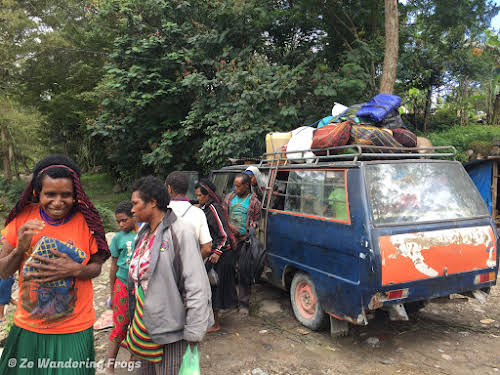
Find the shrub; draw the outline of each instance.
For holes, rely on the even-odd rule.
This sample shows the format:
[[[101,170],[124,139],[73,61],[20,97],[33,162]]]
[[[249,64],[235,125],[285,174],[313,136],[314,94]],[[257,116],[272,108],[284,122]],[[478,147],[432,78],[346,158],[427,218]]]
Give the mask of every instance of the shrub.
[[[99,213],[101,217],[104,226],[105,232],[114,232],[118,231],[118,226],[115,219],[114,211],[113,211],[108,208],[107,208],[100,204],[95,204],[95,206]]]
[[[434,146],[454,145],[457,150],[457,160],[463,162],[467,161],[467,157],[465,151],[470,148],[473,143],[477,145],[484,144],[490,144],[493,139],[500,138],[500,127],[491,125],[470,125],[466,126],[455,126],[444,131],[429,133],[425,135],[430,139]]]
[[[473,141],[469,144],[469,148],[473,150],[476,154],[478,153],[484,156],[485,156],[489,155],[493,146],[490,141]]]

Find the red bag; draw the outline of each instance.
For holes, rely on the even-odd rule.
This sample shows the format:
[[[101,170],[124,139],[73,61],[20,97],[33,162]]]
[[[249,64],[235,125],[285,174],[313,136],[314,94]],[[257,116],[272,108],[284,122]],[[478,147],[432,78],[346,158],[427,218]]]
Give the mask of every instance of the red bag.
[[[346,122],[330,124],[322,127],[316,130],[314,134],[311,149],[316,149],[333,147],[346,145],[348,142],[350,137],[351,129],[353,123],[350,121],[344,121]],[[318,156],[322,156],[328,153],[325,151],[312,151]],[[335,153],[334,151],[330,151],[331,153]]]
[[[406,147],[416,147],[417,143],[417,137],[414,133],[407,129],[402,128],[398,128],[396,129],[392,129],[394,139],[397,141],[402,145]]]

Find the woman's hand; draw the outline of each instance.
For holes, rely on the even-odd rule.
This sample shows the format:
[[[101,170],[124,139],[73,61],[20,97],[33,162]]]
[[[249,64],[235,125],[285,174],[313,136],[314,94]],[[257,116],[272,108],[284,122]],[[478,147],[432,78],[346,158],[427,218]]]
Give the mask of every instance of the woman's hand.
[[[57,257],[54,259],[49,259],[32,253],[32,258],[42,262],[40,265],[32,262],[27,263],[28,266],[35,268],[40,271],[36,272],[31,272],[26,274],[25,279],[32,279],[37,282],[42,283],[46,283],[71,277],[78,277],[83,266],[80,264],[74,261],[66,254],[53,249],[49,250]]]
[[[42,221],[37,219],[33,219],[28,221],[19,228],[18,233],[18,239],[17,250],[24,253],[30,248],[33,235],[37,234],[45,227],[45,223]]]
[[[220,255],[216,254],[217,253],[212,253],[209,258],[208,260],[213,264],[216,264],[219,260],[220,259]]]

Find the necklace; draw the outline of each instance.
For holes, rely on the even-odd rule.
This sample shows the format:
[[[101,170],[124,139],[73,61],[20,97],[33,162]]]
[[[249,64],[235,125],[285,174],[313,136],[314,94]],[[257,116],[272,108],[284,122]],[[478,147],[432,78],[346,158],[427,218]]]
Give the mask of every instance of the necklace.
[[[150,246],[151,242],[154,238],[155,237],[155,233],[159,226],[163,221],[164,215],[156,226],[155,226],[153,230],[150,229],[149,233],[142,239],[138,247],[139,251],[138,250],[139,258],[143,258],[142,257],[146,251]]]
[[[74,211],[75,210],[72,210],[64,217],[60,219],[56,219],[50,218],[40,205],[39,210],[39,212],[41,217],[43,221],[50,225],[55,226],[63,225],[64,224],[70,221],[73,215]]]
[[[156,226],[152,230],[150,229],[148,236],[150,236],[154,235],[160,224],[162,223],[165,216],[164,214],[161,219]]]

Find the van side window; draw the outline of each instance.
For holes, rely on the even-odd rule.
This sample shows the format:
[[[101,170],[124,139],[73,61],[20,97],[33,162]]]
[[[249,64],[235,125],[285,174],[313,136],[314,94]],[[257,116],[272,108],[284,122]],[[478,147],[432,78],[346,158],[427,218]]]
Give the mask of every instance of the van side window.
[[[270,205],[272,209],[280,210],[284,210],[285,206],[285,195],[287,187],[289,173],[287,170],[278,172],[274,182],[272,193],[271,201]]]
[[[348,220],[344,175],[344,171],[336,171],[312,170],[302,171],[299,170],[295,171],[291,171],[289,176],[285,198],[285,210],[287,211],[300,213],[346,221]]]
[[[216,191],[219,196],[223,199],[226,195],[232,191],[233,180],[237,173],[235,172],[230,172],[226,173],[215,173],[212,179],[216,187]]]
[[[344,171],[326,171],[325,176],[325,195],[327,198],[327,212],[325,216],[339,220],[347,221],[348,219],[347,204],[345,186],[345,178]]]

